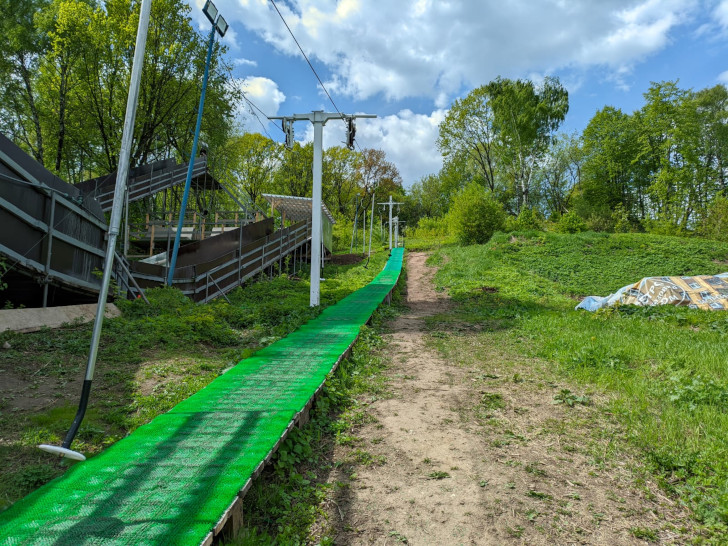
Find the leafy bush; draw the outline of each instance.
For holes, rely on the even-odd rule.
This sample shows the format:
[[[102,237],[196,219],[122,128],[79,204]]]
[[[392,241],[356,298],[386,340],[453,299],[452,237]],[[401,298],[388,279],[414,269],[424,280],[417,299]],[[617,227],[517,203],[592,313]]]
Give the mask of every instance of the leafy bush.
[[[412,236],[418,238],[437,237],[441,237],[449,235],[451,230],[447,218],[443,217],[437,218],[424,217],[419,220],[418,224],[413,233]]]
[[[614,223],[614,231],[618,233],[628,233],[634,231],[634,227],[629,219],[629,215],[627,211],[620,202],[616,207],[612,214],[612,219]]]
[[[574,212],[569,212],[561,217],[556,225],[557,232],[573,234],[586,231],[588,226],[580,216]]]
[[[591,231],[600,232],[610,232],[614,230],[614,222],[611,215],[606,215],[602,214],[594,213],[587,218],[586,223],[587,229]]]
[[[501,205],[477,183],[471,183],[455,197],[450,213],[454,233],[463,244],[481,244],[487,242],[495,232],[501,229],[505,221],[505,213]]]
[[[728,199],[723,197],[718,197],[713,203],[709,209],[706,217],[703,221],[699,231],[705,237],[722,241],[728,241]]]
[[[518,216],[516,220],[516,229],[520,231],[537,230],[542,230],[543,228],[542,222],[538,212],[531,208],[523,208]]]
[[[502,229],[503,232],[507,233],[517,231],[519,230],[518,225],[518,217],[508,214],[505,219]]]
[[[668,220],[658,219],[651,219],[647,218],[641,221],[646,232],[657,235],[678,236],[683,236],[687,235],[686,229]]]
[[[697,375],[692,377],[689,375],[679,373],[670,377],[669,399],[673,402],[684,404],[691,410],[695,410],[699,405],[712,405],[717,407],[724,408],[728,405],[728,385],[718,383],[712,379]]]
[[[56,476],[58,471],[48,464],[34,464],[24,468],[16,473],[12,477],[12,481],[14,485],[24,492],[28,492],[37,488]]]

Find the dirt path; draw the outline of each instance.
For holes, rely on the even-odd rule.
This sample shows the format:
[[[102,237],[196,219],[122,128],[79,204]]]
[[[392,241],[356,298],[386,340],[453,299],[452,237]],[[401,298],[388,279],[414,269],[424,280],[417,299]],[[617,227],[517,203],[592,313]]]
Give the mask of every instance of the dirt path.
[[[433,269],[426,266],[424,253],[407,254],[408,311],[397,318],[387,336],[392,397],[368,405],[369,422],[356,431],[361,443],[356,447],[337,447],[336,460],[350,460],[353,450],[368,454],[353,471],[342,466],[329,477],[335,486],[329,517],[338,544],[406,544],[416,545],[499,544],[634,544],[682,542],[687,538],[676,530],[690,524],[684,512],[663,496],[655,485],[635,472],[631,459],[625,452],[613,457],[620,431],[594,406],[554,404],[554,396],[568,386],[548,382],[548,372],[537,362],[527,361],[486,332],[470,332],[457,338],[464,351],[447,362],[431,342],[438,332],[427,329],[426,318],[447,311],[450,305],[445,296],[436,292],[432,284]]]

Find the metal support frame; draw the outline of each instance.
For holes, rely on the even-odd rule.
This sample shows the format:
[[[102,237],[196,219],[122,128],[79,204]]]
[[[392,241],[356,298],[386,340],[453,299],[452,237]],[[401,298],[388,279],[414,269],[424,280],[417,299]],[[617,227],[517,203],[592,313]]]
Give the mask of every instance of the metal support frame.
[[[115,251],[115,257],[117,262],[128,277],[130,281],[139,294],[145,302],[145,303],[150,304],[142,288],[139,286],[130,270],[129,269],[124,259]],[[129,286],[127,282],[127,287]]]
[[[372,194],[372,206],[370,220],[369,246],[368,255],[367,265],[368,267],[368,262],[371,256],[372,238],[373,231],[374,211],[376,203],[376,193],[375,190]]]
[[[53,240],[53,234],[55,223],[56,195],[54,191],[51,195],[51,201],[47,237],[47,244],[45,262],[45,276],[43,289],[42,304],[43,309],[47,307],[47,303],[49,287],[49,279],[51,272],[51,264]]]
[[[360,114],[347,116],[340,113],[329,113],[322,111],[314,111],[307,114],[297,114],[285,117],[272,117],[268,119],[279,119],[285,122],[294,121],[310,121],[314,126],[313,182],[312,203],[312,224],[311,257],[310,302],[311,308],[320,305],[320,269],[318,265],[322,260],[322,228],[321,224],[322,198],[322,179],[323,127],[330,119],[340,119],[346,121],[356,118],[376,118],[376,115]]]
[[[392,217],[393,210],[393,206],[403,204],[402,202],[394,202],[391,194],[388,202],[380,203],[378,204],[389,206],[389,249],[391,250],[393,247],[393,239],[392,241],[393,233],[392,225],[393,215]]]

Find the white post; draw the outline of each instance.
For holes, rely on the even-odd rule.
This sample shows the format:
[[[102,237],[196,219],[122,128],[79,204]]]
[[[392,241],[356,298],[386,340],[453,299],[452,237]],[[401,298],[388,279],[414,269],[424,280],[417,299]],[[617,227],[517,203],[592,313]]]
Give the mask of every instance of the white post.
[[[313,115],[314,137],[313,164],[312,222],[311,266],[310,281],[310,306],[314,307],[320,305],[320,266],[322,254],[321,250],[322,240],[321,227],[322,175],[322,144],[323,126],[326,120],[322,111],[314,111]]]
[[[314,129],[313,172],[311,258],[310,293],[310,307],[320,305],[320,268],[323,258],[322,243],[322,143],[323,127],[329,119],[346,119],[341,113],[325,113],[321,111],[315,111],[309,114],[295,114],[291,117],[269,117],[270,120],[280,119],[286,121],[307,120],[313,123]],[[353,118],[375,118],[375,115],[359,114],[348,117]]]
[[[373,227],[374,214],[375,200],[375,194],[373,191],[372,198],[372,207],[370,221],[369,247],[368,257],[369,256],[370,258],[371,254],[372,239]]]
[[[393,200],[392,195],[390,195],[389,200],[389,249],[391,250],[393,248],[392,241],[393,243],[392,236],[392,230],[393,232],[392,222]]]
[[[363,222],[362,235],[363,239],[362,244],[362,254],[364,254],[366,250],[366,209],[363,208],[362,211]]]

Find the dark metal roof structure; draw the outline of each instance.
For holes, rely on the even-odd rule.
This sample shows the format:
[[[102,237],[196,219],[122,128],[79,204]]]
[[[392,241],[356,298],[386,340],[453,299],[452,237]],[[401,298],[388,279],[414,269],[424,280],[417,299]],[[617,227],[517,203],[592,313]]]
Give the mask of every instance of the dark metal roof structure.
[[[302,221],[311,218],[312,204],[312,199],[310,198],[270,194],[261,194],[267,201],[272,204],[273,208],[285,213],[287,219],[294,221]],[[332,225],[337,222],[322,200],[322,211]]]

